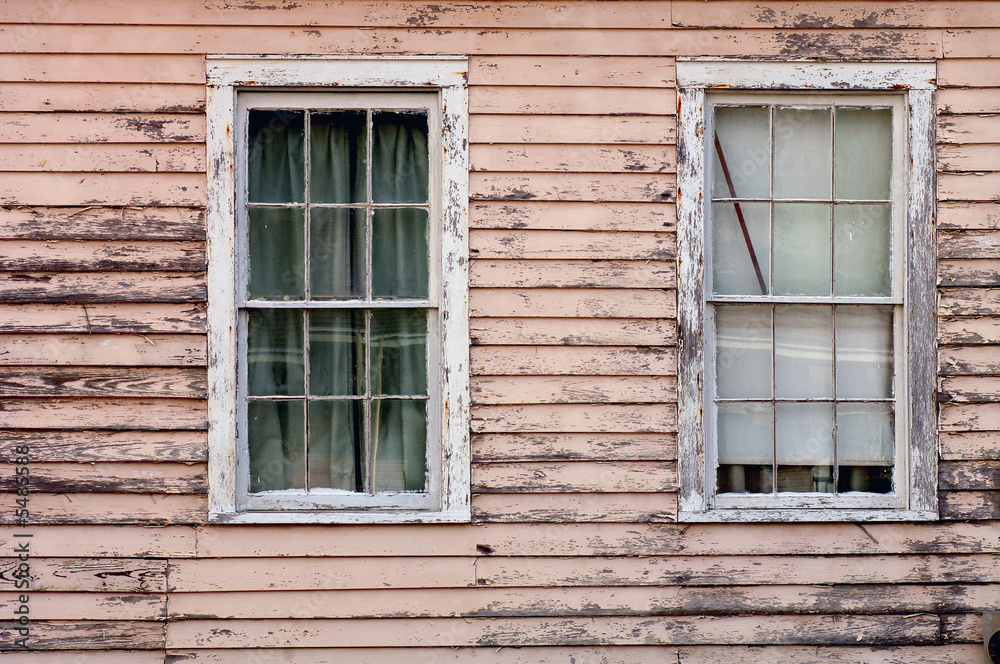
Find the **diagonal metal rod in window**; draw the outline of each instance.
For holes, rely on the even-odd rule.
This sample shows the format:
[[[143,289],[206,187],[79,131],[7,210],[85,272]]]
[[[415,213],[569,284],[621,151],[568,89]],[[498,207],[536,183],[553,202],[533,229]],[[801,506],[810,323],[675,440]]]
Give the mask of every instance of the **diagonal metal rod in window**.
[[[734,202],[735,209],[740,226],[756,275],[762,294],[767,294],[767,286],[761,272],[756,254],[746,224],[742,211],[741,206],[739,202]],[[736,198],[735,188],[725,159],[720,141],[717,132],[714,133],[714,142],[724,176],[726,180],[731,197]]]

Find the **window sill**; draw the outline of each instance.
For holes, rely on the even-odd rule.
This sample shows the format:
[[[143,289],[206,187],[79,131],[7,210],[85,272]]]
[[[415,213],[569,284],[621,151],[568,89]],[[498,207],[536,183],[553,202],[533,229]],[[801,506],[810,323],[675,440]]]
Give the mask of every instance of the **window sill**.
[[[423,523],[467,523],[471,521],[471,511],[467,509],[450,511],[378,510],[336,510],[294,511],[250,511],[234,513],[210,513],[209,522],[216,525],[229,524],[396,524]]]
[[[825,522],[893,522],[916,521],[935,521],[939,519],[938,512],[930,510],[867,509],[742,509],[720,509],[700,512],[684,511],[678,512],[678,521],[684,523],[739,522]]]

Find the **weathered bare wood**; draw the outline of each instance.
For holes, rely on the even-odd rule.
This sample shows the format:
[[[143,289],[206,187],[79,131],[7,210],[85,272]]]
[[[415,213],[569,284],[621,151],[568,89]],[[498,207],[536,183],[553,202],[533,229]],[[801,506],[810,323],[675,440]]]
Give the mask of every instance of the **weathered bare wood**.
[[[192,465],[176,463],[33,463],[30,468],[30,490],[53,493],[80,493],[207,494],[206,469],[204,464]],[[17,489],[16,467],[10,463],[2,463],[0,467],[0,489],[11,492]]]
[[[0,333],[75,333],[102,334],[115,333],[126,334],[203,333],[205,329],[205,304],[85,304],[26,304],[14,305],[0,304]]]
[[[70,367],[63,368],[41,367],[0,367],[0,396],[81,396],[88,397],[105,396],[207,398],[207,384],[204,369],[192,369],[114,368],[110,367],[92,368]]]
[[[675,344],[676,324],[673,319],[615,319],[519,318],[506,317],[502,318],[472,318],[470,324],[473,345],[568,345],[588,346],[611,345],[647,346],[671,346]]]
[[[41,650],[81,651],[102,650],[154,650],[163,648],[165,627],[164,622],[126,621],[32,621],[30,642],[32,649]],[[8,623],[0,623],[0,643],[13,643],[18,637],[18,631]],[[61,661],[66,662],[78,656],[68,654]],[[135,660],[139,662],[145,661],[140,654]]]
[[[555,492],[590,493],[672,492],[677,488],[676,464],[669,462],[578,462],[567,463],[533,462],[477,464],[473,468],[473,491],[480,493],[551,493]]]
[[[470,262],[470,285],[474,288],[506,287],[515,288],[579,287],[602,288],[671,288],[675,279],[675,263],[670,261],[558,260],[498,260],[478,259]]]
[[[118,207],[112,208],[99,206],[73,207],[20,206],[16,207],[0,207],[0,238],[47,239],[174,240],[205,240],[205,224],[204,209],[198,208],[164,207]]]
[[[95,493],[62,494],[31,493],[29,525],[33,528],[37,526],[79,524],[94,526],[104,524],[153,526],[172,525],[193,525],[205,523],[208,517],[207,501],[204,495],[103,494]],[[0,498],[0,525],[13,525],[16,521],[14,509],[14,494],[3,494]]]
[[[1000,261],[989,259],[969,259],[967,260],[947,260],[938,262],[938,285],[944,287],[977,287],[988,286],[993,287],[1000,286],[1000,277],[998,277],[998,269],[1000,269]]]
[[[1000,460],[1000,432],[941,432],[940,437],[941,456],[942,460],[958,461],[967,460]]]
[[[596,174],[586,173],[491,173],[475,172],[470,175],[470,197],[475,200],[517,201],[526,200],[559,201],[632,202],[658,202],[672,199],[675,186],[674,176],[667,174],[631,173]]]
[[[497,432],[605,432],[609,433],[656,432],[676,432],[676,417],[675,408],[663,405],[607,405],[545,404],[541,405],[496,406],[480,406],[472,408],[472,429],[474,433]]]
[[[522,375],[677,375],[674,349],[658,348],[605,347],[495,347],[473,347],[471,353],[471,367],[473,376]]]
[[[207,406],[205,401],[190,399],[47,399],[43,398],[25,399],[12,399],[4,399],[4,408],[0,412],[0,428],[69,429],[104,429],[133,430],[182,429],[201,430],[207,428]]]
[[[350,620],[326,619],[308,620],[178,621],[167,624],[167,648],[218,647],[305,647],[342,646],[351,647],[433,645],[457,646],[470,645],[509,646],[562,644],[566,646],[663,643],[682,644],[700,643],[743,644],[938,644],[940,637],[940,623],[935,615],[823,616],[790,616],[670,617],[554,619],[548,618],[473,619],[408,619]]]
[[[1000,403],[973,403],[953,404],[945,403],[940,406],[940,424],[941,430],[978,430],[991,431],[1000,430]]]
[[[200,335],[89,334],[85,335],[43,334],[0,334],[0,365],[86,365],[133,366],[205,366],[206,358],[204,337]]]
[[[1000,357],[992,346],[967,346],[963,347],[940,348],[939,353],[939,372],[943,375],[959,375],[1000,374]]]
[[[207,445],[205,432],[191,431],[128,431],[124,432],[93,430],[1,430],[0,435],[0,458],[11,459],[19,456],[15,449],[26,445],[29,449],[28,456],[32,462],[133,462],[145,461],[204,462],[207,458]]]
[[[941,616],[942,641],[948,643],[973,643],[980,644],[984,641],[983,634],[983,619],[980,610],[973,613],[945,615]]]
[[[978,289],[957,288],[940,290],[939,314],[943,316],[990,316],[1000,312],[1000,289]]]
[[[167,589],[167,562],[163,560],[108,558],[47,558],[33,557],[30,562],[30,584],[33,591],[50,590],[60,592],[136,593],[165,593]],[[11,592],[18,590],[16,573],[18,569],[19,558],[3,558],[0,564],[0,591]]]
[[[676,381],[673,377],[659,376],[630,376],[626,377],[608,376],[581,377],[569,376],[550,377],[545,376],[507,376],[503,377],[478,377],[472,381],[471,389],[473,405],[555,403],[671,403],[676,401]],[[0,395],[3,387],[3,374],[0,370]]]
[[[471,170],[490,172],[554,172],[577,173],[672,173],[675,166],[674,150],[669,146],[631,146],[625,147],[582,145],[521,144],[517,145],[501,144],[497,145],[479,144],[471,147]],[[606,95],[594,95],[592,89],[586,89],[588,94],[597,99],[606,99]]]
[[[202,272],[206,267],[204,242],[157,241],[137,241],[123,242],[68,240],[0,240],[0,271],[129,271],[152,270],[163,271]]]
[[[502,143],[515,144],[526,143],[611,144],[674,144],[674,116],[642,116],[540,115],[532,116],[510,115],[478,115],[470,122],[470,143]],[[0,131],[0,139],[5,135]]]
[[[90,83],[85,86],[68,82],[18,82],[14,83],[0,83],[0,112],[75,112],[192,113],[205,112],[205,88],[203,84]]]
[[[674,226],[674,206],[669,204],[641,203],[536,202],[530,201],[483,202],[470,202],[470,223],[473,229],[493,229],[558,230],[655,232],[671,231]]]
[[[21,271],[0,273],[0,300],[9,303],[87,303],[114,302],[203,302],[208,298],[204,273],[168,272],[81,272],[67,273],[61,272]]]
[[[939,467],[939,481],[942,490],[990,490],[1000,486],[1000,462],[986,460],[982,461],[963,460],[954,462],[942,462]]]
[[[473,462],[552,461],[585,460],[594,461],[647,460],[676,460],[676,437],[669,434],[566,434],[529,434],[519,433],[509,434],[493,433],[474,436],[472,442]]]
[[[0,128],[0,143],[86,143],[93,142],[122,143],[205,142],[205,119],[202,115],[182,114],[114,114],[92,113],[5,113]]]
[[[906,27],[911,26],[944,27],[989,25],[998,8],[988,5],[980,9],[975,2],[932,2],[917,6],[909,5],[900,6],[896,3],[884,0],[861,3],[840,1],[826,3],[822,6],[815,6],[807,2],[731,2],[723,12],[706,12],[703,5],[693,0],[681,0],[673,4],[672,24],[679,27],[735,27],[742,28],[763,27],[787,29],[792,28],[822,27],[827,29],[867,27],[876,28]]]
[[[32,620],[113,620],[117,621],[140,620],[165,620],[167,616],[167,598],[165,594],[160,595],[127,593],[81,592],[60,592],[48,590],[31,594],[30,606]],[[0,610],[6,615],[13,615],[19,603],[18,599],[19,593],[15,591],[5,592],[0,591]],[[10,655],[3,655],[5,660]]]
[[[514,288],[506,289],[478,289],[470,291],[470,312],[473,317],[555,317],[581,319],[594,318],[653,318],[658,319],[673,318],[675,314],[676,298],[674,290],[656,289],[613,289],[563,288],[523,290]]]
[[[475,230],[470,233],[470,252],[474,258],[485,259],[588,259],[611,260],[661,260],[674,258],[675,240],[673,234],[657,232],[587,232],[567,231]]]
[[[673,111],[674,92],[663,87],[617,87],[596,92],[590,87],[546,86],[499,86],[477,85],[470,88],[470,113],[477,114],[553,114],[637,115],[641,114],[662,115]]]
[[[942,491],[940,495],[940,515],[943,520],[993,520],[1000,519],[1000,491],[966,491],[954,492]]]
[[[955,259],[982,259],[994,257],[1000,248],[1000,232],[994,231],[983,231],[963,230],[961,231],[941,231],[937,233],[939,257]]]
[[[973,318],[954,318],[948,317],[939,319],[939,343],[946,345],[963,345],[996,344],[1000,343],[1000,317],[984,316]]]
[[[958,376],[956,377],[946,377],[942,379],[938,395],[938,402],[979,402],[1000,401],[1000,377],[988,376]]]
[[[556,529],[570,524],[647,523],[673,523],[676,519],[676,493],[618,494],[605,494],[479,494],[472,497],[473,521],[477,523],[545,523]]]

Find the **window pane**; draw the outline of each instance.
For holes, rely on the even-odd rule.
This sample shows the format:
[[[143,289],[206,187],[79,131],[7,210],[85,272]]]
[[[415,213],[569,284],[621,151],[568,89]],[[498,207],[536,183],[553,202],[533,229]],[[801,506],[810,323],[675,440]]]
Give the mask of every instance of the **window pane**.
[[[833,403],[777,403],[775,413],[776,452],[778,468],[776,482],[778,491],[833,493]]]
[[[713,203],[711,224],[712,246],[712,281],[714,293],[730,295],[759,295],[763,294],[754,266],[753,257],[757,262],[766,290],[769,279],[770,251],[769,205],[765,203],[739,203],[750,240],[748,244],[733,203]]]
[[[371,405],[373,491],[426,491],[427,482],[426,437],[426,402],[422,400],[375,399]]]
[[[852,200],[888,200],[890,195],[891,158],[892,140],[891,111],[887,109],[874,109],[841,107],[836,109],[835,130],[836,134],[835,159],[835,190],[837,198]]]
[[[256,400],[248,402],[248,431],[250,492],[305,488],[304,437],[304,401],[269,401]]]
[[[719,464],[736,464],[771,465],[773,457],[773,412],[771,403],[753,402],[729,402],[717,404],[718,420],[717,432]]]
[[[426,203],[428,199],[428,127],[426,112],[375,112],[373,116],[373,139],[372,178],[373,200],[377,203]]]
[[[423,309],[382,309],[371,311],[371,389],[373,395],[387,395],[414,396],[427,394],[426,346],[427,336],[427,311]]]
[[[248,394],[258,396],[299,396],[304,394],[304,375],[303,312],[299,310],[269,309],[252,309],[247,312],[247,360]]]
[[[893,419],[892,405],[888,403],[837,403],[837,414],[838,461],[841,466],[891,466],[894,454]]]
[[[717,306],[715,310],[716,331],[716,357],[717,397],[722,398],[771,398],[772,339],[771,308],[767,306]]]
[[[774,198],[814,199],[829,199],[831,194],[832,148],[830,109],[808,109],[774,108]]]
[[[299,209],[285,208],[257,208],[248,210],[249,276],[248,297],[252,299],[303,299],[305,291],[305,277],[303,211]]]
[[[429,293],[429,277],[428,214],[426,210],[407,208],[403,209],[376,209],[373,214],[372,231],[372,297],[427,298]]]
[[[833,398],[833,317],[831,308],[826,306],[779,306],[775,306],[775,388],[777,398]]]
[[[346,111],[333,113],[311,113],[311,161],[310,200],[316,203],[345,203],[366,202],[366,193],[367,165],[366,112]]]
[[[270,110],[250,110],[248,126],[248,200],[252,203],[283,203],[304,201],[304,111]]]
[[[364,445],[364,411],[363,402],[359,400],[315,401],[309,403],[309,455],[309,489],[328,488],[357,492],[365,492]]]
[[[844,305],[836,308],[837,362],[837,395],[842,398],[891,398],[893,394],[893,310],[891,306],[876,306]]]
[[[309,313],[310,365],[310,394],[323,396],[338,395],[361,395],[365,393],[364,375],[365,310],[328,310],[312,309]]]
[[[311,296],[317,299],[340,298],[365,298],[365,211],[361,209],[346,209],[312,208],[310,234],[310,282]]]
[[[836,295],[887,296],[891,294],[890,253],[890,205],[834,205],[834,291]]]
[[[714,129],[720,143],[710,145],[713,162],[713,198],[769,198],[770,113],[768,107],[716,107],[714,113]],[[735,191],[730,191],[720,159],[720,147]]]
[[[830,204],[801,204],[787,203],[774,205],[774,281],[773,287],[775,295],[829,295],[831,291],[831,233]]]

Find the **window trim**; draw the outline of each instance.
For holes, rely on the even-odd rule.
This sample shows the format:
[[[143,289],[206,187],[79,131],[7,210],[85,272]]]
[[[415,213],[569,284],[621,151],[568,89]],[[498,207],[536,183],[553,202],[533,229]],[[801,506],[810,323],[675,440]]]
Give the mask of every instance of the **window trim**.
[[[468,127],[467,59],[463,57],[381,56],[207,56],[207,146],[210,193],[208,204],[208,245],[209,521],[220,523],[347,523],[468,522],[470,517],[468,249]],[[440,154],[430,156],[440,164],[440,180],[433,194],[441,212],[438,222],[438,262],[431,269],[439,274],[439,342],[441,366],[439,381],[439,483],[440,503],[433,509],[363,507],[312,509],[292,506],[287,510],[241,511],[237,479],[245,461],[238,452],[237,419],[241,410],[237,394],[237,262],[241,243],[236,233],[239,150],[235,143],[239,91],[260,91],[333,93],[339,90],[366,93],[418,91],[437,92],[441,118]]]
[[[935,64],[931,62],[854,63],[787,62],[704,59],[679,59],[677,66],[678,106],[677,152],[678,156],[677,232],[678,236],[678,408],[679,522],[740,521],[886,521],[938,519],[936,405],[935,247],[934,242],[935,181],[934,164],[934,114]],[[798,507],[715,507],[706,467],[713,450],[706,450],[705,387],[705,203],[707,191],[706,136],[707,92],[720,91],[831,93],[853,91],[905,95],[909,165],[907,172],[905,308],[907,312],[906,382],[910,396],[907,417],[907,454],[896,462],[903,465],[907,486],[900,488],[901,507],[824,507],[821,500],[807,499]]]

